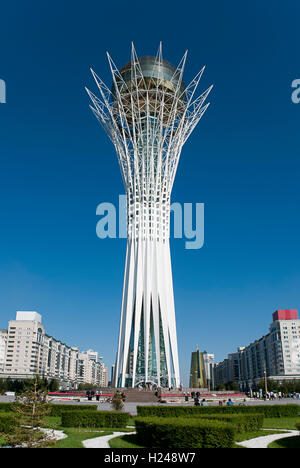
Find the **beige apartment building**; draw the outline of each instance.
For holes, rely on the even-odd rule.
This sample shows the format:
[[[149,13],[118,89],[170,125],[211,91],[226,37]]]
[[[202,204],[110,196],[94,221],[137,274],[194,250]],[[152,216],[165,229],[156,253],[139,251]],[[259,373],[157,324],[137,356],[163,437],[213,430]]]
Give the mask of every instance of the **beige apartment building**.
[[[285,381],[291,381],[300,380],[300,322],[297,309],[281,309],[273,312],[273,320],[270,326],[269,333],[245,347],[239,347],[236,353],[229,354],[227,359],[216,365],[214,369],[215,379],[215,385],[234,383],[238,384],[241,390],[247,390],[255,388],[258,383],[266,377],[278,382],[280,384]]]
[[[79,383],[89,383],[94,386],[104,386],[107,374],[107,370],[104,363],[100,362],[98,353],[91,350],[84,353],[80,352],[77,347],[71,347],[52,337],[46,334],[41,315],[36,312],[30,311],[18,311],[16,315],[16,319],[9,322],[8,330],[0,330],[0,378],[30,378],[37,374],[44,378],[58,380],[62,388],[77,388]]]
[[[107,387],[107,369],[103,363],[99,362],[99,358],[98,353],[91,350],[86,351],[88,352],[79,352],[78,357],[78,383],[88,383],[92,384],[95,382],[99,382],[99,386],[103,387]]]
[[[5,362],[6,351],[7,345],[8,331],[6,330],[1,330],[0,328],[0,373],[3,372],[4,372]]]

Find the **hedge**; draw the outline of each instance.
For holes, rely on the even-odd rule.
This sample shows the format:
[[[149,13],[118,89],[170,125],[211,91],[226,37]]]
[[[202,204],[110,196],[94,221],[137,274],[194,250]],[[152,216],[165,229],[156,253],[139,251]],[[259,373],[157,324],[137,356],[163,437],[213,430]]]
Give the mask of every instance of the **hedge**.
[[[15,427],[17,427],[18,424],[14,417],[14,416],[8,414],[3,412],[4,413],[0,414],[0,433],[8,434],[13,432]]]
[[[63,412],[70,412],[77,411],[75,412],[82,411],[97,411],[97,405],[83,405],[53,404],[49,404],[48,406],[50,410],[49,415],[50,416],[61,416]]]
[[[141,445],[151,448],[174,448],[178,449],[197,448],[230,448],[234,445],[235,431],[233,425],[218,421],[200,420],[200,418],[167,418],[152,417],[148,418],[136,418],[135,423],[136,423],[137,439]]]
[[[300,421],[296,423],[296,427],[300,432]]]
[[[116,428],[121,427],[126,427],[129,421],[130,416],[128,413],[109,411],[96,411],[98,412],[90,411],[69,411],[62,413],[62,427],[112,427]]]
[[[193,415],[193,417],[202,420],[216,420],[221,421],[232,424],[238,433],[251,432],[259,431],[262,428],[264,419],[264,414],[255,414],[217,414],[205,415],[203,414]]]
[[[187,406],[138,406],[137,408],[138,416],[145,417],[151,416],[160,417],[169,417],[192,416],[196,414],[252,414],[257,413],[262,414],[267,418],[297,417],[300,412],[300,407],[296,404],[291,404],[289,405],[259,405],[237,406],[226,406],[222,407],[216,406],[203,407]]]
[[[47,407],[50,410],[48,415],[51,416],[61,416],[62,412],[75,411],[96,411],[97,409],[97,405],[84,405],[64,404],[48,404]],[[7,413],[11,411],[12,411],[14,403],[0,403],[0,414],[4,412]]]

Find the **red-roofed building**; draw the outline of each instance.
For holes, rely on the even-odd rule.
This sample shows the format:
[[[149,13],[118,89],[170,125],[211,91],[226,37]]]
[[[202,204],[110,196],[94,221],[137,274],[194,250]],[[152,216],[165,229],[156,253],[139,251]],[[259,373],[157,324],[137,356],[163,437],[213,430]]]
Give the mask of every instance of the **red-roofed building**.
[[[298,310],[296,309],[281,309],[283,310],[278,310],[273,313],[273,321],[282,320],[297,320],[298,318]]]

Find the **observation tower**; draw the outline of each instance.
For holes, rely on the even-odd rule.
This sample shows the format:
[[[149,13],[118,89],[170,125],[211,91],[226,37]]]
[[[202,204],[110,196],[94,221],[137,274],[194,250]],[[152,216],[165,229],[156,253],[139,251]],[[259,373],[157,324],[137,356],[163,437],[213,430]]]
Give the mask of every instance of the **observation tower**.
[[[171,193],[182,147],[209,105],[204,103],[212,87],[197,96],[197,90],[204,67],[187,87],[184,83],[183,76],[187,53],[182,58],[177,68],[162,58],[161,43],[157,55],[138,58],[133,44],[130,61],[119,70],[107,53],[113,82],[110,88],[91,70],[100,93],[100,98],[87,89],[92,102],[91,109],[107,133],[116,150],[127,197],[127,248],[117,356],[114,375],[114,386],[119,387],[135,387],[141,384],[153,384],[159,387],[180,387],[180,378],[173,288],[169,241],[170,203]]]

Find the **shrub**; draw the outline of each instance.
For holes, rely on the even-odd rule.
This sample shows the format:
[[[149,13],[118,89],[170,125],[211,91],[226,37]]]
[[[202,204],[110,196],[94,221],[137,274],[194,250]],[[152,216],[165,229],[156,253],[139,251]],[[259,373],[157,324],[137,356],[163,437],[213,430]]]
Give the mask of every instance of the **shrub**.
[[[235,431],[233,426],[224,422],[218,421],[200,420],[200,418],[166,418],[150,417],[148,418],[136,418],[136,424],[137,436],[139,443],[150,448],[177,448],[181,449],[194,448],[229,448],[233,446],[234,442]]]
[[[300,421],[296,423],[296,427],[298,431],[299,430],[300,432]]]
[[[12,411],[12,407],[13,403],[0,403],[0,413],[6,412],[5,413]]]
[[[49,404],[50,411],[49,415],[52,416],[61,416],[63,412],[67,412],[92,411],[96,411],[98,406],[94,405],[81,405],[53,404]]]
[[[129,421],[129,414],[125,413],[110,411],[72,411],[62,412],[62,426],[65,427],[126,427]]]
[[[0,413],[0,433],[8,434],[12,433],[17,426],[18,424],[14,417],[15,416],[10,415],[6,413],[2,413],[1,415]]]
[[[300,411],[299,405],[295,404],[291,404],[289,405],[259,405],[237,406],[226,406],[222,407],[214,406],[205,407],[183,406],[163,406],[165,407],[157,406],[138,406],[137,408],[138,416],[145,417],[152,416],[165,417],[193,416],[196,414],[252,414],[257,413],[262,414],[267,418],[297,417]]]
[[[249,432],[254,432],[259,430],[263,427],[264,415],[262,414],[217,414],[205,415],[199,414],[197,415],[193,415],[193,418],[198,418],[202,420],[216,420],[221,421],[232,424],[238,433]]]
[[[121,411],[122,410],[124,406],[121,393],[120,392],[116,392],[113,397],[111,403],[112,408],[117,411]]]

